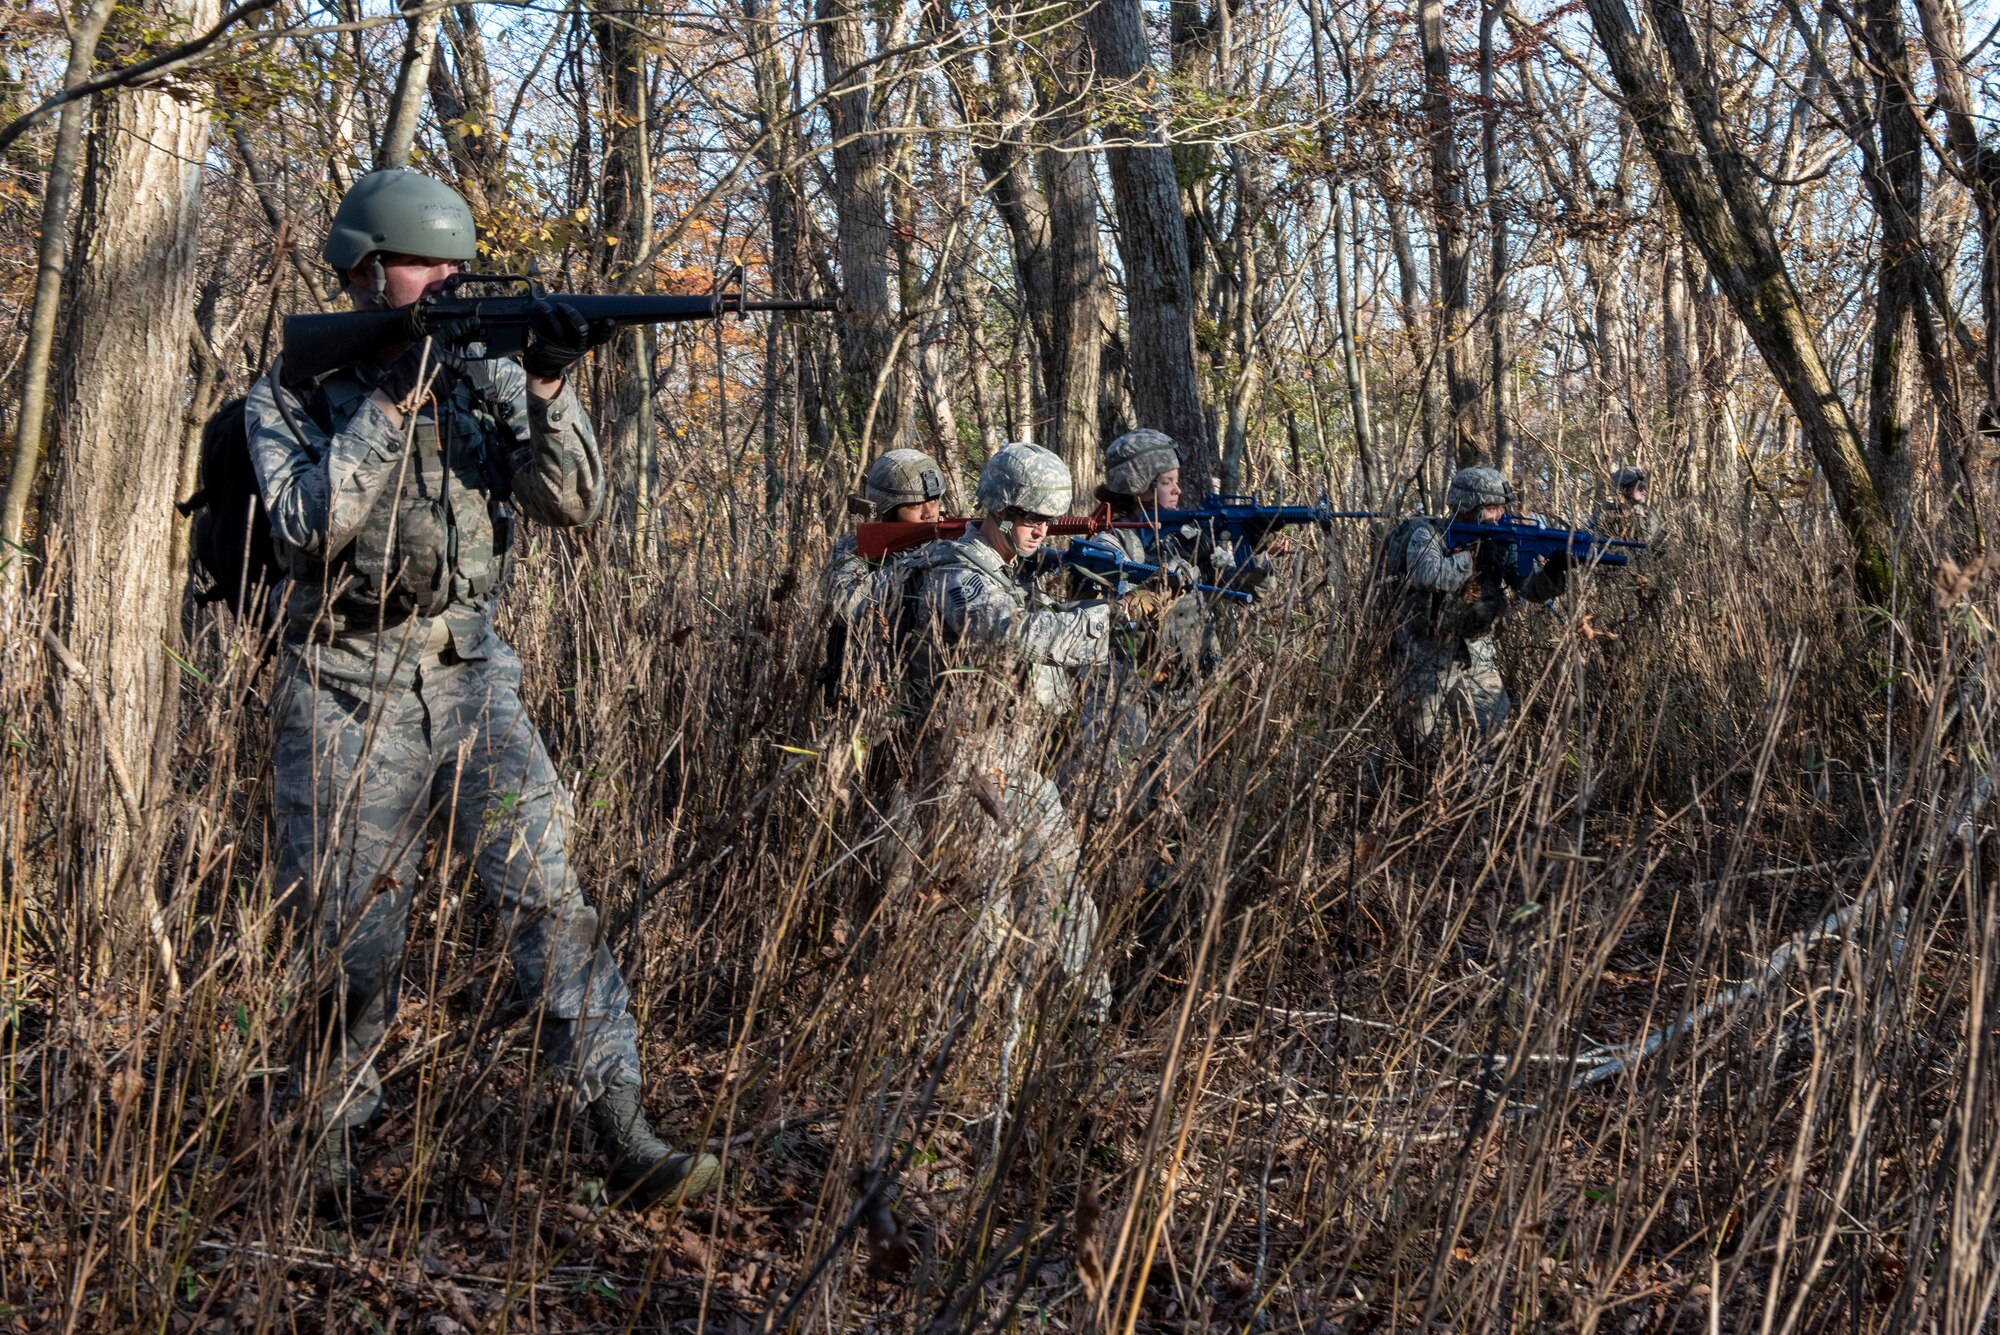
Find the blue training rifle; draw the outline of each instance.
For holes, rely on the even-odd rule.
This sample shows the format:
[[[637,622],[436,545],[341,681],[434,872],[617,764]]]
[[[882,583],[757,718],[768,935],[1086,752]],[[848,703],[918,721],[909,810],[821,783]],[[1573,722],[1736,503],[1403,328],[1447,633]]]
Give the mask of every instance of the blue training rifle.
[[[1497,540],[1514,545],[1516,575],[1524,581],[1533,573],[1538,563],[1557,553],[1566,554],[1574,564],[1627,565],[1630,550],[1644,550],[1646,543],[1605,538],[1585,530],[1560,527],[1541,515],[1521,516],[1507,513],[1498,523],[1488,524],[1454,521],[1446,528],[1445,541],[1448,551],[1456,552],[1486,540]]]
[[[1173,529],[1191,525],[1212,535],[1227,534],[1242,556],[1248,556],[1248,549],[1275,529],[1288,526],[1310,524],[1328,527],[1336,520],[1384,518],[1380,512],[1335,510],[1328,504],[1262,506],[1252,497],[1233,494],[1215,494],[1207,498],[1199,508],[1143,512],[1156,519],[1162,529]]]
[[[1131,560],[1114,547],[1086,539],[1073,539],[1064,549],[1044,548],[1036,553],[1032,568],[1037,574],[1065,568],[1079,571],[1096,583],[1107,586],[1112,593],[1122,595],[1135,587],[1149,583],[1167,573],[1161,566]],[[1248,604],[1255,600],[1247,591],[1220,588],[1209,584],[1194,583],[1184,586],[1190,590]]]

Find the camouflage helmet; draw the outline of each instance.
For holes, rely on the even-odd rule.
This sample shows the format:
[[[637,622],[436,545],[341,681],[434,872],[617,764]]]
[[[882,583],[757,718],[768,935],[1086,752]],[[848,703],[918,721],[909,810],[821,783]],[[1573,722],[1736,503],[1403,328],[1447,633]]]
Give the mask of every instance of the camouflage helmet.
[[[982,512],[997,517],[1010,508],[1050,518],[1068,512],[1074,494],[1071,473],[1060,457],[1042,447],[1017,441],[1004,446],[990,458],[981,473],[976,490],[976,501]]]
[[[1612,480],[1614,489],[1621,493],[1626,493],[1635,487],[1645,485],[1648,480],[1647,470],[1635,465],[1626,465],[1618,469],[1614,474]]]
[[[1451,479],[1447,492],[1447,505],[1455,514],[1489,505],[1505,505],[1513,501],[1513,489],[1505,477],[1496,469],[1482,466],[1460,468]]]
[[[1157,430],[1142,428],[1118,436],[1104,448],[1105,485],[1109,490],[1125,495],[1137,495],[1152,486],[1161,474],[1179,468],[1181,464],[1177,445],[1172,438]]]
[[[361,177],[343,197],[335,213],[323,253],[324,260],[343,275],[374,253],[385,252],[431,259],[470,262],[476,257],[475,226],[470,207],[459,193],[446,184],[420,172],[399,169],[373,172]]]
[[[886,514],[898,506],[942,499],[945,491],[941,468],[933,458],[914,448],[899,448],[884,453],[869,466],[855,495],[849,498],[850,509],[857,513]]]

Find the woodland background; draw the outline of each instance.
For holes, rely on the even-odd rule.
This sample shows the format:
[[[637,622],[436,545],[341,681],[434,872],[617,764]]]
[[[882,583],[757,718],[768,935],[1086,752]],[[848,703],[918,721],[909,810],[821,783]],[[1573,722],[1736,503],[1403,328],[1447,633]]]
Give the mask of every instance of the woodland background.
[[[0,439],[8,444],[0,618],[0,1322],[26,1330],[1219,1329],[1978,1330],[2000,1292],[2000,1099],[1990,1018],[2000,994],[1991,768],[2000,729],[1989,643],[2000,211],[1991,18],[1946,0],[1199,3],[437,4],[11,1],[0,46]],[[428,862],[385,1117],[364,1148],[372,1213],[344,1228],[313,1219],[281,1084],[290,974],[270,944],[265,643],[191,594],[184,519],[200,423],[270,362],[282,313],[337,304],[317,249],[333,204],[359,172],[406,162],[452,180],[478,213],[486,266],[577,291],[706,291],[739,264],[754,295],[840,298],[837,316],[667,326],[600,350],[586,386],[618,491],[609,520],[587,534],[532,533],[503,617],[580,814],[576,854],[635,980],[658,1121],[730,1157],[719,1202],[632,1219],[598,1205],[588,1136],[531,1065],[467,867],[445,853]],[[1122,962],[1138,875],[1163,843],[1196,888],[1176,951],[1094,1030],[1046,994],[1004,1070],[992,1014],[947,1006],[936,981],[968,931],[944,873],[871,925],[854,913],[879,826],[862,773],[882,716],[821,707],[816,574],[859,466],[899,442],[943,458],[960,513],[982,458],[1010,438],[1057,448],[1089,488],[1101,440],[1143,424],[1182,441],[1193,488],[1420,509],[1460,462],[1510,469],[1529,509],[1583,518],[1621,462],[1649,466],[1673,539],[1651,563],[1668,594],[1612,642],[1577,637],[1577,617],[1621,615],[1604,581],[1516,621],[1505,647],[1520,712],[1494,766],[1383,775],[1382,659],[1361,592],[1373,535],[1361,524],[1295,538],[1280,596],[1234,622],[1230,664],[1203,691],[1210,749],[1187,793],[1086,827],[1085,866]]]

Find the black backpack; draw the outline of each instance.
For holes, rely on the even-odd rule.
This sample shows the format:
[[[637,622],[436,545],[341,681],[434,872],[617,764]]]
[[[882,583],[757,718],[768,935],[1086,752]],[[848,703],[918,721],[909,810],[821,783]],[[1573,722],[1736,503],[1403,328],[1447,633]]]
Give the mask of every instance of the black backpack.
[[[201,438],[198,490],[176,507],[183,516],[193,516],[192,550],[210,585],[197,599],[204,604],[225,603],[241,615],[269,616],[262,595],[288,576],[277,557],[250,453],[244,398],[230,399],[206,421]]]

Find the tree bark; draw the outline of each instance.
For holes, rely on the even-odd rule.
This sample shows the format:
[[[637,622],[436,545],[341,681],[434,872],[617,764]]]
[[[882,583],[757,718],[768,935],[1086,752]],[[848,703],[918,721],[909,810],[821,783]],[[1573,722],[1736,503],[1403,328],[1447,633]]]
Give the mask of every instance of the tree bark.
[[[375,163],[376,170],[407,167],[419,125],[423,98],[428,86],[438,38],[438,19],[435,12],[419,13],[423,0],[406,0],[402,6],[408,28],[404,55]]]
[[[591,29],[598,53],[607,114],[600,117],[605,147],[599,194],[600,237],[595,248],[596,268],[609,287],[625,291],[650,291],[652,266],[639,258],[648,252],[653,227],[649,127],[643,40],[628,9],[592,4]],[[629,471],[632,501],[632,541],[635,552],[650,551],[654,511],[653,329],[635,325],[622,331],[598,359],[600,423],[607,465]]]
[[[179,612],[184,572],[171,566],[176,517],[171,504],[181,457],[182,400],[195,301],[199,194],[210,114],[189,89],[169,85],[119,94],[100,103],[88,156],[73,301],[67,327],[48,513],[51,542],[61,573],[60,634],[105,697],[109,716],[100,740],[85,684],[72,684],[64,709],[79,808],[97,817],[80,850],[87,864],[78,882],[103,895],[120,880],[135,834],[117,805],[105,801],[107,764],[125,765],[143,802],[155,786],[156,743],[170,743],[176,682],[163,640]],[[200,29],[216,21],[216,0],[178,0],[147,10],[147,20]]]
[[[1362,479],[1364,504],[1374,506],[1381,487],[1369,402],[1357,347],[1353,302],[1350,295],[1349,263],[1347,240],[1347,209],[1342,200],[1343,187],[1337,181],[1329,186],[1329,201],[1332,218],[1332,254],[1339,342],[1357,453]],[[1315,400],[1315,419],[1319,415]]]
[[[1871,350],[1867,431],[1869,469],[1890,513],[1899,520],[1907,520],[1910,476],[1909,440],[1913,405],[1912,373],[1920,323],[1927,323],[1924,244],[1921,232],[1923,176],[1923,137],[1910,95],[1908,54],[1899,0],[1865,0],[1863,20],[1872,59],[1880,148],[1876,192],[1881,238],[1877,269],[1877,300]],[[1940,421],[1939,448],[1945,450],[1949,427]]]
[[[1661,76],[1660,52],[1642,38],[1623,0],[1586,0],[1593,24],[1632,117],[1689,236],[1694,240],[1786,396],[1819,465],[1852,544],[1857,592],[1869,604],[1888,605],[1896,582],[1887,514],[1866,467],[1860,435],[1821,358],[1749,169],[1727,134],[1702,68],[1699,49],[1676,0],[1649,0],[1649,8],[1688,110],[1684,111]]]
[[[1445,33],[1443,0],[1419,0],[1418,29],[1424,67],[1423,105],[1428,126],[1435,230],[1438,252],[1436,304],[1440,314],[1437,328],[1451,409],[1450,424],[1454,458],[1460,467],[1482,462],[1486,453],[1481,444],[1478,419],[1479,386],[1471,373],[1467,340],[1471,314],[1468,245],[1465,226],[1464,183],[1457,150],[1455,114]]]
[[[1158,87],[1151,70],[1139,0],[1100,0],[1086,11],[1086,28],[1099,75],[1115,102],[1108,135],[1125,142],[1105,149],[1119,223],[1118,244],[1126,280],[1130,337],[1128,350],[1136,424],[1167,432],[1181,446],[1184,484],[1196,500],[1207,493],[1218,470],[1215,448],[1203,411],[1195,358],[1193,289],[1180,198],[1172,156],[1160,126]]]
[[[36,278],[24,362],[21,403],[4,506],[0,506],[0,543],[18,547],[23,535],[26,515],[38,476],[47,416],[48,373],[57,325],[68,250],[69,217],[77,162],[90,107],[86,101],[73,101],[60,108],[55,145],[44,190],[38,245]],[[99,39],[113,7],[112,0],[88,0],[76,19],[65,81],[66,86],[80,83],[89,77]],[[9,585],[19,578],[22,562],[0,551],[0,566]]]
[[[852,0],[818,0],[817,16],[828,113],[831,121],[834,194],[843,306],[840,341],[839,436],[851,446],[871,456],[901,445],[904,426],[897,414],[903,399],[892,362],[896,337],[892,243],[887,205],[891,146],[877,125],[875,86],[882,68],[867,63],[868,49],[860,7]],[[875,404],[871,439],[862,439],[871,404]]]
[[[1490,302],[1486,313],[1491,361],[1492,456],[1496,467],[1511,476],[1514,466],[1511,393],[1512,373],[1507,282],[1509,266],[1508,233],[1498,138],[1499,110],[1495,86],[1495,32],[1505,0],[1487,0],[1480,28],[1480,74],[1482,154],[1490,235]]]
[[[1430,321],[1425,318],[1420,299],[1421,288],[1407,211],[1396,182],[1386,181],[1380,184],[1387,223],[1398,275],[1398,309],[1418,376],[1418,405],[1422,457],[1415,471],[1420,492],[1429,484],[1421,480],[1438,448],[1440,423],[1443,413],[1437,390],[1436,342],[1425,334]],[[1398,499],[1393,479],[1384,479],[1393,499]],[[1398,462],[1392,459],[1389,466],[1394,469]]]
[[[1096,191],[1088,128],[1075,118],[1064,116],[1056,142],[1042,154],[1050,211],[1050,267],[1053,314],[1047,360],[1054,369],[1049,388],[1050,420],[1045,445],[1063,457],[1070,468],[1078,496],[1087,496],[1097,483],[1101,466],[1098,433],[1102,338],[1099,310],[1101,281]]]
[[[445,145],[460,187],[479,217],[484,218],[505,193],[505,158],[495,133],[498,128],[490,65],[472,4],[460,4],[442,12],[443,35],[452,57],[449,63],[433,58],[429,73],[430,95],[440,121],[453,126],[445,134]]]

